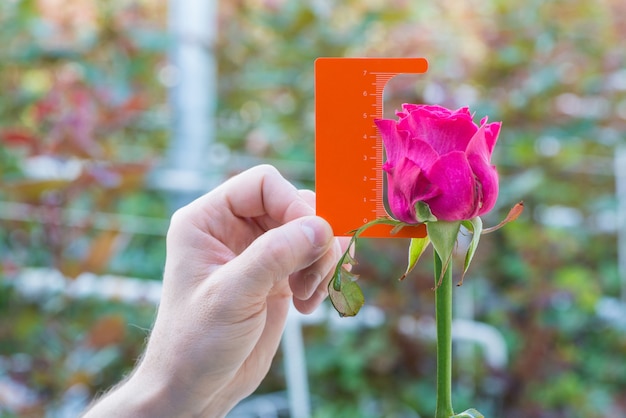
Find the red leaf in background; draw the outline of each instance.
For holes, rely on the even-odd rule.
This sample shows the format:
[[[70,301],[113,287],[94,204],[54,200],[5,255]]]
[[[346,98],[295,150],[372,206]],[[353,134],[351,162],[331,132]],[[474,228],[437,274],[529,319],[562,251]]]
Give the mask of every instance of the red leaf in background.
[[[33,115],[37,123],[38,124],[42,123],[44,119],[45,119],[55,112],[57,107],[54,103],[54,101],[45,98],[34,104]],[[52,91],[49,95],[53,93]]]
[[[128,99],[121,107],[120,111],[121,110],[128,112],[135,112],[144,111],[147,106],[146,100],[137,94]]]
[[[101,348],[119,343],[124,339],[126,332],[126,320],[120,315],[114,315],[101,317],[91,328],[87,337],[86,343],[91,347],[96,348]]]
[[[114,105],[110,103],[100,103],[99,116],[100,128],[104,127],[111,128],[118,128],[127,124],[141,112],[145,110],[148,106],[147,101],[139,94],[135,94],[122,103]]]
[[[39,142],[38,138],[23,129],[17,128],[10,128],[0,131],[0,141],[5,145],[9,147],[15,147],[24,146],[29,148],[32,155],[37,151]]]

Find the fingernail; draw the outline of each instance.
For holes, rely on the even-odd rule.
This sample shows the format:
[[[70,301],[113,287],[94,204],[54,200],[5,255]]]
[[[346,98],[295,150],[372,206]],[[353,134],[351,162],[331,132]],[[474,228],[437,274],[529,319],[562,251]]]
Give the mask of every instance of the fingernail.
[[[313,217],[303,220],[300,225],[303,232],[310,242],[314,247],[322,247],[326,245],[330,240],[332,238],[332,234],[329,229],[327,224],[319,218]]]

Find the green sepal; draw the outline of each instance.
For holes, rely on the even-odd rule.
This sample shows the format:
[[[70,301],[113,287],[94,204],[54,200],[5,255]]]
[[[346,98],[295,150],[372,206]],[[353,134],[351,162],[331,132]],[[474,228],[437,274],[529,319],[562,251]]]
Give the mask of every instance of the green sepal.
[[[433,215],[430,209],[429,205],[422,201],[418,201],[415,205],[415,211],[417,220],[421,223],[432,222],[436,222],[437,218]]]
[[[461,224],[461,221],[438,221],[436,222],[430,222],[426,224],[427,228],[427,233],[437,254],[442,262],[442,266],[440,276],[437,281],[437,287],[440,284],[451,261],[452,255],[457,239]]]
[[[472,408],[465,411],[459,414],[453,416],[450,418],[486,418],[480,412],[475,409]]]
[[[472,219],[462,222],[463,226],[469,230],[472,234],[472,239],[468,248],[465,258],[463,271],[462,276],[460,281],[457,285],[459,286],[463,284],[463,281],[465,274],[469,268],[471,262],[478,246],[483,229],[483,225],[482,221],[480,217],[476,217]]]
[[[364,304],[364,296],[359,286],[356,281],[358,277],[357,275],[353,274],[344,268],[343,267],[337,277],[340,283],[340,289],[336,291],[331,281],[328,287],[329,295],[332,304],[341,317],[350,316],[355,316]]]
[[[427,248],[430,242],[428,235],[422,238],[411,238],[408,255],[408,264],[405,273],[401,276],[399,280],[403,280],[413,269],[417,263],[421,256]]]

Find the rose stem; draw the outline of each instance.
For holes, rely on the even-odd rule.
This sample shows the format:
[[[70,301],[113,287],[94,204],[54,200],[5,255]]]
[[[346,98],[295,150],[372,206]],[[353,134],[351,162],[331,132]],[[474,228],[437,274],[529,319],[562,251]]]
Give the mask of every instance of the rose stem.
[[[452,272],[451,263],[449,263],[441,283],[438,282],[441,276],[442,262],[438,254],[435,252],[435,296],[436,301],[435,305],[436,315],[437,339],[437,370],[436,391],[437,395],[436,402],[436,413],[435,418],[448,418],[454,415],[451,397],[452,361],[452,346],[451,333],[452,311]]]

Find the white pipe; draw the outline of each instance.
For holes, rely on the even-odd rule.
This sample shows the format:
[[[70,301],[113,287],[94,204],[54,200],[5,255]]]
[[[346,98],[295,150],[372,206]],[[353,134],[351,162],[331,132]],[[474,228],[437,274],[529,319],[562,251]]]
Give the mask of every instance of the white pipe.
[[[508,351],[505,340],[501,333],[494,327],[490,325],[472,320],[462,319],[453,319],[452,324],[452,336],[453,342],[465,341],[473,343],[481,347],[486,363],[491,367],[497,369],[502,369],[508,364]],[[436,339],[436,326],[434,318],[421,318],[418,320],[410,316],[404,316],[400,318],[398,326],[399,330],[406,335],[427,338],[432,340]]]
[[[215,112],[217,100],[217,66],[213,48],[215,43],[217,29],[217,0],[169,0],[169,24],[173,39],[170,52],[170,73],[172,74],[170,86],[170,100],[172,115],[172,140],[168,155],[170,168],[181,171],[188,171],[191,178],[205,170],[209,146],[214,139],[215,123]],[[179,206],[194,197],[182,191],[174,205]]]
[[[614,166],[617,207],[617,233],[618,267],[618,272],[621,282],[621,297],[623,302],[626,302],[626,146],[622,145],[615,148]]]
[[[307,366],[303,341],[300,315],[292,305],[285,326],[281,343],[284,357],[284,364],[288,397],[290,410],[290,417],[295,418],[309,418],[311,415],[311,410],[308,380]]]

